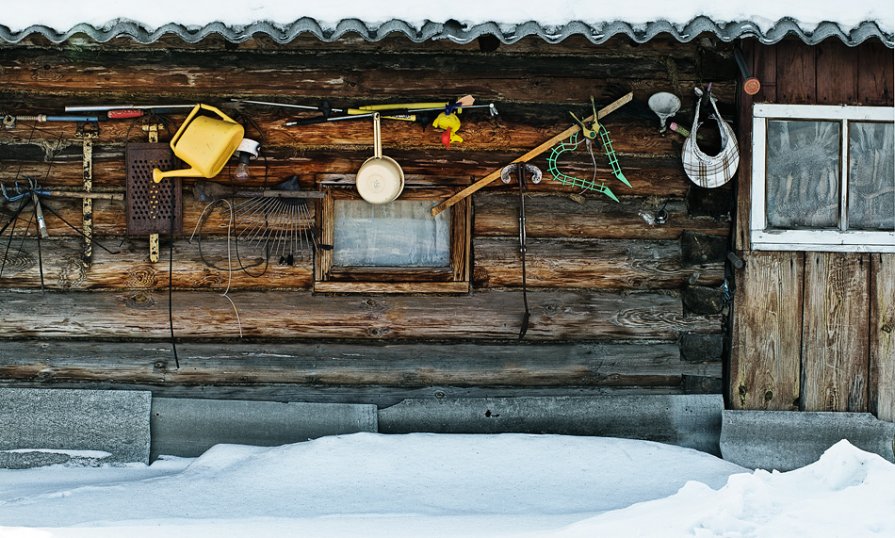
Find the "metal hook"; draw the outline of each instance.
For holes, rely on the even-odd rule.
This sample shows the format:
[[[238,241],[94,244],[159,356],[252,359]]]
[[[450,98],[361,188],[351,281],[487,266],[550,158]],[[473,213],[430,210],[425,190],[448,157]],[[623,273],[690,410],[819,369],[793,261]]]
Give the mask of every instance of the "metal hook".
[[[656,224],[666,224],[669,216],[666,208],[668,201],[666,200],[663,204],[661,208],[656,212],[654,218]]]
[[[595,100],[593,96],[590,97],[592,108],[592,114],[593,119],[591,127],[595,133],[600,130],[600,126],[598,120],[598,112],[596,107]]]
[[[511,173],[521,170],[525,173],[530,174],[530,181],[536,184],[541,182],[543,175],[541,170],[534,165],[527,163],[511,163],[511,164],[503,168],[500,175],[502,183],[509,184],[512,179]]]

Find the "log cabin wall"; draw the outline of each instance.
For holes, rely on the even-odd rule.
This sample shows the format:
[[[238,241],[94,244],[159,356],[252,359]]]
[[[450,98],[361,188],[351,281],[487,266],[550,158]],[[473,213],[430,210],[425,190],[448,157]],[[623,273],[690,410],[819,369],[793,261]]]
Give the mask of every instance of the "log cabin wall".
[[[655,91],[671,91],[684,98],[678,121],[690,123],[693,86],[713,82],[724,114],[735,115],[736,71],[731,46],[709,36],[686,43],[660,38],[641,46],[621,37],[598,47],[573,37],[555,46],[530,38],[491,50],[487,43],[455,44],[445,41],[415,44],[397,37],[370,44],[352,36],[330,44],[303,37],[283,46],[261,37],[236,45],[212,36],[193,46],[167,37],[145,46],[121,38],[100,44],[76,37],[59,46],[36,39],[0,48],[0,109],[9,114],[61,113],[65,104],[226,102],[232,97],[303,104],[421,101],[470,94],[498,106],[498,118],[470,110],[463,114],[463,143],[445,150],[433,129],[387,123],[383,128],[385,153],[400,162],[409,179],[456,189],[501,167],[570,125],[568,111],[586,115],[592,94],[601,106],[631,90],[635,101],[604,119],[631,189],[609,179],[621,202],[544,181],[527,194],[528,277],[531,324],[524,341],[518,339],[522,308],[516,190],[498,181],[473,196],[470,291],[459,294],[314,293],[314,262],[309,252],[292,266],[271,263],[262,277],[209,267],[188,237],[205,205],[185,193],[183,234],[174,241],[171,317],[178,342],[179,369],[169,344],[168,245],[163,235],[160,263],[149,263],[146,240],[125,237],[125,202],[99,199],[92,202],[95,238],[115,254],[95,246],[91,263],[81,263],[81,238],[60,220],[81,226],[81,200],[47,199],[57,214],[46,214],[49,236],[38,251],[33,225],[27,237],[17,228],[0,283],[0,386],[147,389],[164,396],[375,403],[383,406],[407,398],[655,393],[722,392],[723,263],[731,230],[732,188],[703,190],[688,182],[680,164],[681,136],[658,134],[658,121],[645,102]],[[262,133],[268,184],[296,174],[303,189],[316,190],[326,181],[349,180],[371,152],[371,130],[366,121],[284,128],[289,110],[245,107],[227,110]],[[30,175],[46,187],[78,190],[83,184],[82,143],[73,124],[20,124],[0,132],[0,177],[6,185]],[[125,142],[146,141],[138,121],[103,121],[93,145],[93,191],[125,192]],[[227,267],[227,215],[215,210],[204,229],[203,257],[219,267]],[[590,158],[583,152],[568,161],[570,173],[591,177]],[[264,183],[263,161],[254,161],[252,187]],[[598,176],[611,178],[608,165],[598,152]],[[17,204],[0,205],[5,224]],[[668,222],[656,225],[652,217],[664,207]],[[533,162],[546,172],[545,154]],[[172,115],[171,133],[184,118]]]
[[[785,41],[769,47],[746,42],[743,50],[754,74],[761,80],[762,90],[751,99],[743,99],[739,112],[741,159],[735,238],[736,248],[745,265],[736,271],[729,403],[735,409],[872,412],[884,420],[895,420],[895,305],[895,255],[875,253],[792,252],[751,252],[749,232],[752,103],[770,103],[893,106],[893,50],[875,41],[850,48],[835,40],[828,40],[813,48],[796,41]]]

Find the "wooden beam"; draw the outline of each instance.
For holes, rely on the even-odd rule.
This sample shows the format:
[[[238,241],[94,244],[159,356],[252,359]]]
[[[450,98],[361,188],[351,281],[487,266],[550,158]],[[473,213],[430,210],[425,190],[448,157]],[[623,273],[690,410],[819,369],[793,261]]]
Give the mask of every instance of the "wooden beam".
[[[183,343],[177,346],[181,368],[176,368],[167,342],[67,342],[63,347],[48,342],[6,341],[0,348],[0,386],[8,387],[150,389],[155,395],[219,398],[360,402],[388,405],[409,398],[563,395],[582,395],[613,391],[636,393],[685,392],[684,379],[704,377],[720,380],[721,362],[693,362],[681,360],[676,343],[660,343],[492,344],[455,344],[418,342],[413,344],[343,343],[235,343],[225,346],[215,343]]]
[[[682,262],[680,241],[666,241],[590,240],[566,240],[529,238],[527,249],[527,285],[532,288],[649,289],[681,289],[689,283],[707,286],[719,286],[724,278],[722,262],[688,267]],[[476,262],[474,281],[477,288],[521,286],[521,278],[518,240],[514,238],[478,238],[475,242]]]
[[[289,291],[252,292],[235,290],[228,295],[233,304],[215,292],[175,292],[174,297],[173,322],[178,339],[217,338],[238,342],[239,327],[232,305],[237,307],[244,336],[271,339],[369,339],[385,341],[419,338],[467,341],[517,339],[522,309],[522,293],[517,291],[478,292],[468,296],[421,297],[400,295],[376,296],[329,295]],[[721,329],[720,316],[684,316],[679,295],[666,290],[652,292],[564,291],[536,291],[528,292],[532,315],[528,335],[531,340],[557,341],[574,340],[647,340],[678,341],[681,331],[716,332]],[[34,337],[46,341],[58,338],[87,339],[170,338],[167,293],[148,294],[138,303],[125,293],[63,292],[23,293],[0,291],[0,337]]]
[[[664,201],[642,197],[623,197],[618,204],[603,196],[587,196],[581,205],[562,193],[530,193],[526,200],[526,230],[529,237],[625,239],[679,239],[684,231],[709,235],[727,236],[731,223],[725,219],[689,216],[684,199],[669,199],[666,207],[669,217],[665,224],[649,224],[640,213],[652,217],[662,206]],[[518,233],[518,194],[503,192],[488,192],[477,196],[474,229],[475,236],[508,236],[515,237]]]
[[[612,344],[585,343],[573,344],[433,344],[423,343],[382,345],[374,343],[296,343],[260,345],[240,343],[226,346],[210,343],[185,343],[177,348],[182,367],[175,369],[169,347],[163,342],[71,342],[63,346],[35,345],[32,341],[5,342],[0,352],[0,377],[5,379],[106,380],[128,381],[155,384],[270,384],[289,383],[331,385],[377,385],[417,387],[433,384],[458,385],[508,385],[513,386],[610,385],[615,377],[706,375],[720,374],[720,363],[693,363],[681,360],[676,343]]]
[[[483,178],[438,204],[431,209],[432,216],[436,216],[461,200],[476,192],[500,177],[501,168],[492,172]],[[581,126],[576,124],[548,140],[514,160],[511,164],[527,162],[540,155],[562,141],[581,130]],[[599,110],[596,115],[596,119],[601,119],[629,102],[633,99],[633,93],[630,92]],[[594,120],[594,114],[584,119],[583,123],[588,123]]]

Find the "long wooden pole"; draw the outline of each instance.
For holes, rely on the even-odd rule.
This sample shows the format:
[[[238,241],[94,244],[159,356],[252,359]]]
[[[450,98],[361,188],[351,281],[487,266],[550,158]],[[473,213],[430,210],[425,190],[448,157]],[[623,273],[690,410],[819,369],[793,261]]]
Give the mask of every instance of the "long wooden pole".
[[[481,189],[500,177],[501,170],[500,168],[431,208],[431,215],[436,216],[448,208]],[[566,139],[581,129],[580,125],[576,124],[550,139],[516,159],[510,164],[527,162],[542,154],[559,142]],[[618,109],[632,100],[634,94],[630,92],[597,112],[597,119],[601,119]],[[582,120],[586,123],[593,121],[594,116],[592,115]]]

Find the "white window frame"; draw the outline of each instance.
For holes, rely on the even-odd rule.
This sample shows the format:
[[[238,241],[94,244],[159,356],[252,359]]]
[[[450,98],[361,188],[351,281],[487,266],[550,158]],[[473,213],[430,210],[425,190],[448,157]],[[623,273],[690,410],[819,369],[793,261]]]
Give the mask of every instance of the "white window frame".
[[[751,187],[752,193],[750,220],[752,250],[797,251],[863,252],[895,252],[895,232],[845,230],[841,228],[846,226],[848,157],[848,121],[869,121],[892,122],[895,118],[895,107],[770,104],[754,104],[753,109],[753,134],[752,147],[753,153]],[[841,135],[840,200],[840,230],[768,230],[766,204],[767,120],[801,119],[820,121],[842,121]]]

